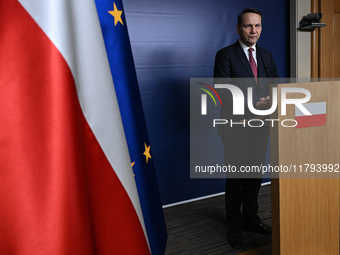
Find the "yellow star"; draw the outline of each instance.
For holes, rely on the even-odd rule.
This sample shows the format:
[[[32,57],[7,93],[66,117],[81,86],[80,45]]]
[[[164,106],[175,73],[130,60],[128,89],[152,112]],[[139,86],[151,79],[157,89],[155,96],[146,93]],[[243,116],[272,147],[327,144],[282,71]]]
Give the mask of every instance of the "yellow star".
[[[151,158],[150,151],[150,145],[148,148],[145,142],[144,145],[145,143],[145,152],[142,154],[146,156],[146,163],[148,163],[148,159]]]
[[[133,167],[135,163],[136,162],[132,162],[131,165],[131,167]],[[135,177],[135,174],[134,175]]]
[[[119,11],[116,6],[114,2],[114,10],[112,11],[107,11],[114,17],[115,23],[115,27],[118,22],[119,22],[123,25],[124,25],[122,19],[121,20],[122,11]]]

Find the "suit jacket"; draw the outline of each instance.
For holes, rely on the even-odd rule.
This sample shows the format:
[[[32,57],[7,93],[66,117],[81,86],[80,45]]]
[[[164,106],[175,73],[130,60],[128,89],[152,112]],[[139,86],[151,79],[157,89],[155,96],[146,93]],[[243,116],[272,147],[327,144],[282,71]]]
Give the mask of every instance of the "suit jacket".
[[[222,119],[232,120],[236,122],[240,120],[258,117],[249,111],[247,103],[247,87],[253,87],[253,94],[252,98],[254,107],[261,97],[267,97],[269,94],[269,85],[279,82],[274,78],[279,78],[276,65],[271,53],[257,45],[256,55],[258,71],[258,83],[256,83],[255,79],[248,60],[238,40],[236,43],[218,51],[215,58],[214,76],[215,80],[214,83],[226,83],[235,85],[241,89],[245,97],[244,103],[245,115],[233,115],[233,98],[231,92],[227,89],[220,89],[218,92],[221,98],[222,102],[220,117]],[[218,130],[219,135],[222,136],[234,135],[232,130],[236,131],[237,128],[230,128],[229,123],[224,125],[219,125]],[[219,79],[221,78],[229,78],[227,79]],[[246,79],[239,79],[241,78],[248,78]]]

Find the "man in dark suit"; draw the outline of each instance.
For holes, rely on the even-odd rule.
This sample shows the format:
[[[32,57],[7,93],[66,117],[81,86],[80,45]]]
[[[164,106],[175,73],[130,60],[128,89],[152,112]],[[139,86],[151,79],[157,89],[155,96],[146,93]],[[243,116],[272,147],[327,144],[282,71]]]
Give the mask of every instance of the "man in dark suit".
[[[269,78],[278,78],[278,74],[276,65],[270,52],[260,47],[256,44],[261,34],[262,28],[262,13],[256,9],[250,8],[246,8],[240,14],[238,18],[237,32],[239,35],[239,40],[234,44],[222,49],[217,52],[215,60],[214,75],[215,78],[230,78],[229,82],[241,89],[245,97],[244,107],[245,111],[243,115],[233,115],[233,98],[229,89],[221,89],[219,93],[221,97],[223,105],[221,109],[220,118],[229,120],[236,124],[232,126],[228,125],[219,125],[218,133],[221,137],[224,148],[225,161],[226,165],[236,166],[236,170],[244,166],[257,166],[264,165],[269,134],[269,126],[253,127],[246,125],[241,125],[242,121],[259,117],[249,111],[247,103],[247,90],[249,87],[253,89],[252,97],[254,109],[262,110],[270,108],[269,95],[269,84],[276,82]],[[258,215],[258,194],[262,181],[262,174],[250,175],[228,174],[226,184],[225,202],[228,227],[227,240],[232,247],[237,248],[242,245],[242,238],[241,231],[247,231],[256,232],[267,235],[271,235],[271,227],[263,224]],[[247,79],[235,79],[233,78],[249,78]],[[222,82],[217,79],[215,79],[217,83]]]

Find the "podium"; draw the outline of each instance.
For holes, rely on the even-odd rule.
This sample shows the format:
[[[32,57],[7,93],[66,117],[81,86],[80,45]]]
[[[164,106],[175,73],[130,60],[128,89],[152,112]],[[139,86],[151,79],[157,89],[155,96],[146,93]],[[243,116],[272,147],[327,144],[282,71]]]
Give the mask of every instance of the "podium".
[[[275,126],[271,128],[271,165],[284,169],[272,176],[272,255],[326,255],[339,254],[339,183],[340,170],[338,166],[340,162],[340,81],[328,81],[326,82],[316,82],[292,84],[282,84],[276,85],[278,92],[278,109],[270,118],[278,120]],[[295,105],[287,105],[287,115],[281,115],[281,89],[290,87],[304,88],[310,91],[312,97],[308,103],[326,102],[326,122],[319,126],[311,120],[307,127],[300,128],[283,126],[282,121],[288,119],[292,120],[296,119]],[[302,98],[306,96],[301,93],[288,93],[286,98]]]

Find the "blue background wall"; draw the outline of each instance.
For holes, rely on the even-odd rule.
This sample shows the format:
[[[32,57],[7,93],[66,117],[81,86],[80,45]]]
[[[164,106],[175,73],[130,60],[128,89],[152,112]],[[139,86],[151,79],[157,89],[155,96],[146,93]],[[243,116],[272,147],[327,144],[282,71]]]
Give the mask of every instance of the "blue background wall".
[[[236,32],[237,16],[246,7],[253,7],[259,9],[263,14],[263,29],[259,44],[272,52],[281,77],[288,77],[289,51],[289,0],[272,1],[268,0],[260,0],[256,1],[244,0],[235,1],[229,0],[123,0],[128,29],[132,47],[145,115],[151,146],[151,151],[155,166],[163,205],[224,191],[225,180],[219,179],[190,179],[189,166],[190,153],[189,134],[189,92],[190,78],[212,77],[215,53],[220,49],[235,42],[239,38]]]

